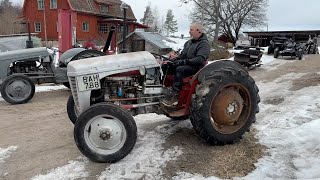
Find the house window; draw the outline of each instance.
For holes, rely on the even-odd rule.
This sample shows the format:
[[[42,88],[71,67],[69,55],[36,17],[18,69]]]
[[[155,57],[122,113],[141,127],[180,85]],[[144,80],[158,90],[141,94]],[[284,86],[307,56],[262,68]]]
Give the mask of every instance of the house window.
[[[85,32],[89,32],[89,23],[85,22],[83,22],[82,27],[83,31]]]
[[[35,32],[41,32],[41,23],[37,22],[36,21],[34,25],[35,29]]]
[[[109,31],[110,27],[109,28],[108,24],[100,24],[99,27],[99,32],[102,33],[107,33]]]
[[[103,12],[108,13],[108,6],[104,5],[100,5],[100,12]]]
[[[50,0],[50,9],[57,9],[57,0]]]
[[[44,0],[38,0],[38,10],[44,10]]]

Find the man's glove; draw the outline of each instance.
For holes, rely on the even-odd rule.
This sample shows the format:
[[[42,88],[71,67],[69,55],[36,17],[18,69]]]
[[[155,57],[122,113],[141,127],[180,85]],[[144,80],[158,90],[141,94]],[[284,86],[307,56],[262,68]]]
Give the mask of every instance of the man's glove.
[[[180,60],[176,60],[174,61],[174,65],[178,66],[182,66],[187,64],[187,59],[184,59]]]

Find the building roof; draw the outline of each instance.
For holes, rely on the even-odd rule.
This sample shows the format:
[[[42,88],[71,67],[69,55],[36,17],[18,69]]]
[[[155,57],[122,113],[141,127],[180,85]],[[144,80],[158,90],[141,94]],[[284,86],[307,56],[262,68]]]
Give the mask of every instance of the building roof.
[[[243,32],[249,35],[248,36],[256,38],[258,38],[262,36],[271,36],[269,37],[278,36],[284,36],[301,35],[303,36],[308,35],[306,36],[313,35],[320,35],[320,30],[303,30],[299,31],[268,31],[250,32]]]
[[[120,7],[122,3],[120,0],[68,0],[72,10],[85,13],[92,14],[100,16],[109,17],[123,18],[123,13],[121,7]],[[129,20],[133,20],[136,21],[136,19],[130,6],[129,7],[127,11],[127,17]],[[106,4],[110,5],[110,7],[109,12],[105,12],[105,13],[100,11],[100,4]]]
[[[121,0],[95,0],[96,2],[106,4],[112,3],[121,4],[122,3]]]
[[[93,14],[99,16],[106,17],[123,18],[123,13],[121,7],[122,1],[120,0],[67,0],[69,5],[72,10],[78,12],[82,13]],[[136,21],[136,19],[134,14],[130,6],[129,7],[127,11],[127,16],[128,20]],[[108,13],[101,12],[100,9],[100,4],[106,4],[110,5],[110,8]],[[25,8],[27,0],[24,0],[23,9]]]
[[[128,38],[134,34],[138,35],[140,37],[146,41],[160,48],[161,49],[170,49],[172,48],[168,46],[163,42],[166,41],[173,43],[175,42],[167,38],[156,32],[133,32],[126,36],[128,37],[125,38]],[[122,42],[122,40],[118,42],[118,44]]]

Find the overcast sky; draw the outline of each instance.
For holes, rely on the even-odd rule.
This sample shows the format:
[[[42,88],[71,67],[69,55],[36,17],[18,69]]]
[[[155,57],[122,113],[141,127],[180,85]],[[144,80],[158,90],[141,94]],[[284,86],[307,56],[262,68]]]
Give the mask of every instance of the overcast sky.
[[[320,17],[319,19],[318,14],[320,7],[320,0],[269,0],[269,5],[267,9],[268,25],[268,30],[320,30]],[[168,9],[172,9],[175,17],[178,22],[179,30],[178,34],[184,33],[184,34],[188,33],[189,26],[190,22],[189,18],[189,14],[192,9],[192,4],[181,4],[179,0],[158,0],[154,1],[148,0],[122,0],[131,6],[133,10],[138,21],[142,18],[145,8],[150,1],[152,8],[157,7],[160,15],[164,17]],[[24,0],[12,0],[13,2],[22,4]],[[267,30],[267,27],[262,27],[261,30]]]

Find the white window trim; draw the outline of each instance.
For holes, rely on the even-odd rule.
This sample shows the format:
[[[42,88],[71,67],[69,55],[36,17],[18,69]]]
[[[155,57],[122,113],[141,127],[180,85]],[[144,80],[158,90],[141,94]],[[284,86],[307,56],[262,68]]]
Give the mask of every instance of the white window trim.
[[[39,10],[44,10],[45,4],[44,4],[44,0],[37,0],[38,11]],[[42,4],[43,6],[44,7],[40,8],[39,4],[40,6],[39,2],[43,2]]]
[[[55,5],[54,8],[52,2],[53,0],[50,0],[50,9],[57,9],[57,0],[54,0],[55,1]]]
[[[83,22],[82,24],[82,28],[83,32],[89,32],[89,27],[90,29],[89,24],[88,22]],[[87,30],[84,29],[84,24],[87,24]]]
[[[40,32],[41,32],[41,27],[41,23],[39,22],[35,22],[34,25],[35,32]],[[40,30],[38,31],[37,30],[37,24],[39,24],[40,25],[39,28]]]

